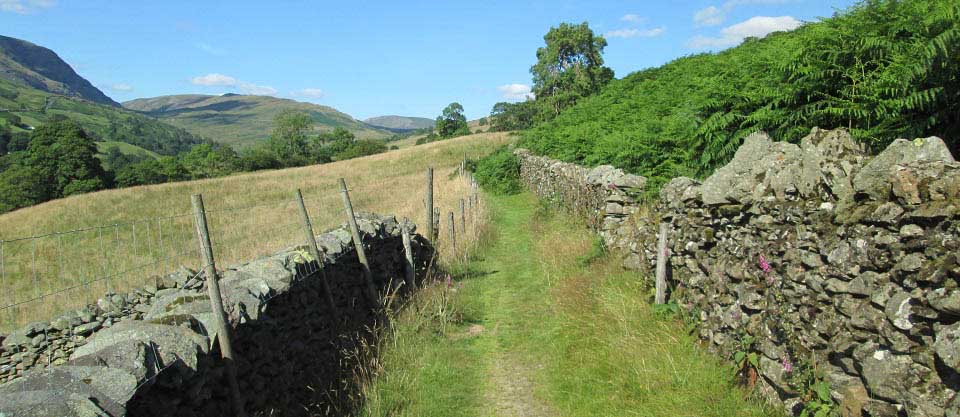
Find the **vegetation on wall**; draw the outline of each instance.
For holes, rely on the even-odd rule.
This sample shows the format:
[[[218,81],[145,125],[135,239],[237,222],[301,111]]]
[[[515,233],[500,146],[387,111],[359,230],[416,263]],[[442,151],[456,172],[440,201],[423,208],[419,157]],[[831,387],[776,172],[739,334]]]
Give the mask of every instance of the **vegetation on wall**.
[[[816,125],[823,128],[847,127],[855,137],[878,150],[897,137],[941,136],[956,154],[960,153],[960,79],[960,4],[933,0],[868,0],[821,22],[807,24],[791,32],[772,34],[762,39],[747,38],[742,45],[714,54],[700,54],[681,58],[660,67],[636,72],[607,85],[604,89],[524,133],[520,144],[546,156],[589,165],[611,164],[648,177],[655,188],[676,175],[703,177],[730,160],[745,136],[762,129],[780,140],[797,141]]]

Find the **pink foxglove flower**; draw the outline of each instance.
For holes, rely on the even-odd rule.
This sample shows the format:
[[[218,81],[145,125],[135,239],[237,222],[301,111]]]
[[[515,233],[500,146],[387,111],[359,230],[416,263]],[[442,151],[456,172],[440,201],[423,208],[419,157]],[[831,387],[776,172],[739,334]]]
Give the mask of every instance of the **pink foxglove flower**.
[[[759,265],[761,269],[765,274],[770,272],[771,268],[770,264],[767,261],[763,255],[761,254],[759,257]]]
[[[783,368],[784,372],[789,373],[793,372],[792,371],[792,364],[789,359],[788,357],[784,357],[782,360],[781,364]]]

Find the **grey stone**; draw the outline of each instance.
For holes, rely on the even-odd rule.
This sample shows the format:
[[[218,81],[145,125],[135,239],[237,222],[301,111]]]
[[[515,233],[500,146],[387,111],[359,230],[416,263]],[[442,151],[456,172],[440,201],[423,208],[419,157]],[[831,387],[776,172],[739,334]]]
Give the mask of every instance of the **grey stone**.
[[[74,328],[73,329],[73,333],[81,335],[87,335],[97,330],[101,327],[101,323],[97,321],[92,321],[92,322],[80,325]]]
[[[907,224],[900,228],[899,233],[902,237],[908,238],[919,237],[923,236],[924,232],[923,228],[917,225],[913,224]]]
[[[956,372],[960,372],[960,321],[951,325],[944,325],[937,329],[935,341],[933,346],[937,356],[946,365]]]
[[[901,292],[897,292],[890,297],[887,302],[884,310],[887,318],[896,328],[903,330],[909,330],[914,326],[910,319],[912,311],[911,308],[911,298],[909,293]]]
[[[181,363],[180,369],[188,372],[196,371],[199,354],[205,354],[209,349],[209,339],[185,327],[139,322],[125,322],[97,332],[94,337],[90,338],[85,345],[78,347],[71,356],[71,360],[93,354],[101,350],[119,343],[139,342],[149,346],[156,346],[163,364]]]
[[[939,312],[955,316],[960,316],[960,290],[955,289],[949,290],[945,288],[938,288],[931,291],[927,294],[927,300],[931,308]]]
[[[853,185],[855,192],[859,195],[864,195],[874,200],[884,200],[891,194],[891,186],[889,179],[892,171],[896,165],[902,165],[916,161],[935,161],[954,162],[954,159],[945,143],[939,138],[935,137],[920,138],[909,141],[905,139],[897,139],[882,152],[868,162],[854,178]]]
[[[867,389],[874,397],[899,402],[912,382],[903,376],[910,373],[912,361],[908,355],[895,355],[886,350],[875,350],[874,352],[862,360],[863,376]]]

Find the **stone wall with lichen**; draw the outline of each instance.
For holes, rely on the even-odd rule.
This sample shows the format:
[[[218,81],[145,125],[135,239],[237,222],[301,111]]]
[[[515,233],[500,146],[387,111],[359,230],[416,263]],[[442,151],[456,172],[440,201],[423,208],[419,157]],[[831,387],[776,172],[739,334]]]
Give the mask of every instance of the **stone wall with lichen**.
[[[8,416],[97,416],[101,415],[186,416],[210,416],[233,415],[204,276],[188,269],[157,280],[157,284],[125,295],[111,295],[77,313],[71,313],[49,323],[34,323],[4,337],[3,348],[17,351],[19,371],[0,387],[0,414]],[[338,402],[337,395],[350,395],[340,384],[352,369],[344,365],[380,317],[379,303],[366,297],[362,271],[347,227],[343,226],[317,237],[325,258],[322,270],[304,247],[296,247],[221,271],[221,291],[231,328],[240,388],[247,413],[262,415],[315,415]],[[393,217],[358,213],[358,222],[378,292],[405,295],[411,286],[404,285],[405,263],[399,224]],[[424,276],[433,253],[430,244],[415,234],[412,243],[418,280]],[[338,314],[334,315],[325,296],[321,277],[327,278]],[[22,361],[29,351],[30,363]]]
[[[608,245],[621,251],[625,266],[649,271],[656,260],[657,223],[668,222],[671,300],[698,322],[697,333],[714,351],[742,364],[740,377],[797,415],[807,402],[833,403],[845,416],[958,416],[960,408],[960,264],[960,167],[940,138],[900,139],[872,158],[844,130],[828,131],[814,129],[799,145],[774,141],[761,132],[747,138],[731,162],[703,181],[678,177],[663,187],[656,205],[619,221],[613,229],[600,228]],[[830,397],[817,399],[816,382],[823,381]],[[576,186],[549,169],[537,168],[568,186]],[[552,162],[539,160],[528,167],[550,167]],[[593,207],[603,218],[605,206],[594,201]]]

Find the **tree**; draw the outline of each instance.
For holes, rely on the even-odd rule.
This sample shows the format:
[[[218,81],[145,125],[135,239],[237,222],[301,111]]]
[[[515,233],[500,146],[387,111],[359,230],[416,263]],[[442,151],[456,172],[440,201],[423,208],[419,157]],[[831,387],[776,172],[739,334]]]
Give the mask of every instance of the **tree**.
[[[339,160],[349,159],[385,152],[387,148],[386,144],[382,141],[370,139],[364,139],[353,142],[349,147],[334,155],[334,159]]]
[[[443,109],[442,113],[436,120],[436,132],[442,138],[448,138],[465,134],[469,134],[469,128],[465,117],[463,113],[464,109],[461,104],[454,102]]]
[[[48,192],[48,186],[44,182],[37,169],[31,166],[21,157],[15,161],[11,161],[11,166],[0,173],[0,213],[36,204],[46,200]],[[9,158],[16,155],[9,155],[4,158]]]
[[[8,127],[4,125],[0,125],[0,155],[3,155],[7,153],[7,145],[11,139],[12,135],[11,131]]]
[[[103,189],[110,185],[109,178],[96,157],[97,151],[95,144],[80,127],[76,122],[69,120],[62,120],[54,123],[48,123],[39,127],[32,133],[27,151],[27,159],[49,186],[45,195],[46,199],[56,198]]]
[[[225,146],[208,143],[204,143],[193,147],[190,152],[183,154],[180,158],[181,163],[190,173],[191,179],[197,179],[217,177],[227,175],[238,170],[240,163],[239,159],[235,152],[232,148]]]
[[[613,70],[603,66],[602,52],[607,43],[603,36],[596,36],[585,21],[578,25],[563,23],[556,27],[552,27],[544,37],[547,46],[537,49],[537,63],[530,70],[534,80],[533,92],[538,100],[547,103],[547,107],[551,109],[554,116],[559,114],[562,110],[576,103],[578,99],[591,95],[613,79]]]
[[[274,128],[269,143],[271,148],[278,160],[286,166],[304,165],[298,161],[306,159],[308,143],[308,135],[313,129],[313,120],[306,113],[294,111],[283,111],[274,118]]]
[[[536,120],[538,110],[534,101],[528,100],[528,101],[516,103],[502,102],[496,103],[492,108],[489,119],[490,130],[495,131],[507,131],[527,129],[533,125]]]

